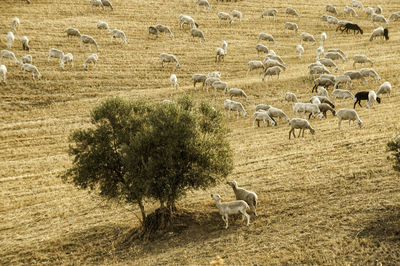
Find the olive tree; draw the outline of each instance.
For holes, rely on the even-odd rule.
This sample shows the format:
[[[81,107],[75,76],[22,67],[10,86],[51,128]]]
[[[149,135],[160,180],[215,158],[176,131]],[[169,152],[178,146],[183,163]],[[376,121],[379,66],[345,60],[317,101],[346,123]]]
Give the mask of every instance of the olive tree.
[[[388,157],[388,159],[393,160],[394,164],[393,167],[396,171],[400,172],[400,136],[397,136],[395,140],[392,140],[387,143],[387,149],[392,153],[392,157]]]

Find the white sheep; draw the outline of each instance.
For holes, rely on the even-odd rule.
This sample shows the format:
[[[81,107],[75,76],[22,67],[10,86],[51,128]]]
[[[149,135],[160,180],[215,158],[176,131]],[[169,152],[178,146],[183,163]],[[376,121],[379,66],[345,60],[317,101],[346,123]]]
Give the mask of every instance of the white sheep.
[[[261,110],[266,111],[270,110],[268,109],[272,107],[271,106],[266,104],[259,104],[255,107],[255,111],[259,111]]]
[[[305,129],[309,129],[312,135],[316,134],[315,133],[315,130],[311,127],[310,123],[305,119],[299,118],[292,118],[289,122],[289,126],[290,124],[291,128],[289,132],[289,140],[293,132],[293,136],[296,137],[295,134],[295,129],[300,129],[298,137],[300,137],[301,132],[303,131],[302,137],[303,136],[304,138],[304,133]]]
[[[273,107],[270,107],[267,111],[268,114],[271,118],[273,121],[273,118],[277,118],[281,119],[282,118],[286,120],[286,122],[289,122],[290,119],[289,118],[281,109]],[[276,122],[275,123],[276,125]]]
[[[28,52],[30,50],[29,41],[28,37],[27,36],[23,36],[21,39],[22,45],[23,50],[27,50]]]
[[[323,74],[319,76],[319,78],[324,79],[328,79],[332,81],[333,83],[335,80],[335,78],[336,76],[332,74]]]
[[[301,113],[304,119],[306,113],[311,113],[312,117],[314,117],[314,119],[317,115],[319,119],[322,119],[322,115],[319,109],[317,104],[307,103],[302,103],[298,102],[293,105],[293,110],[297,117],[300,113]]]
[[[210,6],[209,2],[206,0],[197,0],[196,3],[196,4],[198,7],[203,6],[205,9],[210,10],[211,7]]]
[[[270,124],[275,127],[276,123],[269,115],[267,111],[263,110],[257,110],[253,115],[253,127],[255,127],[255,123],[257,122],[259,127],[259,122],[262,121],[263,121],[263,126],[265,127],[266,122],[268,122],[268,126]]]
[[[377,95],[372,89],[370,92],[369,90],[368,97],[368,103],[366,104],[366,108],[374,107],[374,106],[377,101]]]
[[[329,51],[323,56],[326,58],[333,60],[341,60],[343,64],[346,60],[342,55],[343,54],[341,54],[337,52],[329,52]]]
[[[351,87],[352,85],[352,81],[349,75],[338,75],[340,76],[336,76],[334,79],[335,84],[334,85],[334,89],[339,87],[339,85],[344,84],[346,84],[346,87],[349,87],[349,83]]]
[[[14,42],[15,38],[14,34],[12,32],[8,32],[7,37],[7,48],[9,48],[9,50],[12,46]]]
[[[179,86],[178,82],[177,77],[175,74],[171,74],[170,78],[170,82],[171,86],[172,87],[177,89]]]
[[[97,25],[97,29],[103,29],[107,30],[108,33],[111,33],[111,31],[107,22],[102,21],[98,21]]]
[[[374,24],[374,22],[385,23],[386,27],[388,27],[388,22],[384,16],[380,14],[372,14],[371,19]]]
[[[18,17],[14,17],[11,21],[11,30],[14,32],[16,32],[19,26],[20,22],[19,18]]]
[[[373,61],[366,56],[364,55],[355,55],[353,59],[354,63],[353,61],[353,67],[355,67],[356,63],[362,64],[366,63],[370,63],[372,67],[373,65]]]
[[[181,29],[183,29],[185,24],[188,24],[190,28],[197,28],[198,26],[198,25],[193,18],[189,16],[184,14],[180,14],[178,17],[179,21],[179,25]]]
[[[380,86],[378,90],[377,95],[378,96],[382,94],[387,94],[385,93],[389,94],[389,98],[390,96],[390,92],[391,94],[392,87],[390,83],[390,82],[387,82],[387,81],[380,85]]]
[[[242,13],[240,11],[236,10],[232,10],[232,11],[231,13],[233,18],[237,18],[239,23],[241,23],[242,17]]]
[[[378,37],[385,38],[387,41],[389,38],[387,33],[387,29],[384,29],[383,27],[379,27],[377,28],[373,31],[369,40],[371,41],[376,38]],[[385,33],[386,31],[386,35]]]
[[[393,13],[389,16],[388,21],[395,21],[399,19],[400,17],[400,11],[398,11]]]
[[[338,48],[334,49],[328,49],[327,52],[328,53],[334,52],[332,53],[338,53],[343,57],[346,62],[348,58],[344,52],[340,49],[336,49]]]
[[[285,9],[285,13],[288,15],[290,15],[294,16],[298,18],[299,21],[300,19],[300,17],[298,13],[294,8],[289,7]]]
[[[247,113],[244,108],[242,104],[239,102],[237,102],[227,99],[224,102],[224,109],[228,111],[228,118],[230,118],[230,112],[232,111],[236,111],[237,113],[237,119],[239,119],[240,112],[242,112],[244,117],[247,117]]]
[[[6,79],[7,69],[5,65],[0,65],[0,78],[2,81],[2,82],[6,83]]]
[[[97,54],[93,54],[89,56],[88,56],[84,63],[83,62],[83,67],[86,71],[87,69],[88,64],[92,64],[91,63],[95,66],[98,60],[98,56]]]
[[[272,16],[274,21],[276,21],[276,17],[277,11],[276,9],[270,9],[265,11],[261,14],[260,18]]]
[[[358,15],[356,11],[351,7],[347,6],[345,6],[344,9],[344,14],[349,15],[351,17],[358,17]]]
[[[303,52],[304,54],[304,49],[302,45],[300,44],[299,43],[296,47],[296,51],[298,54],[299,59],[301,59]]]
[[[374,12],[373,8],[369,7],[368,6],[365,10],[365,12],[366,16],[372,18],[372,16],[374,13]]]
[[[321,104],[321,102],[319,98],[317,97],[319,96],[312,96],[310,99],[310,103],[315,104]]]
[[[365,78],[360,71],[351,70],[349,71],[344,72],[344,76],[345,75],[349,76],[351,80],[355,80],[356,79],[361,80],[366,84],[368,84],[368,82]]]
[[[324,88],[323,87],[319,87],[318,90],[318,96],[322,96],[329,97],[328,91]]]
[[[260,52],[264,53],[268,53],[269,51],[268,47],[262,44],[257,44],[255,48],[257,52],[257,54],[258,56]]]
[[[10,60],[14,61],[15,65],[18,65],[18,61],[14,53],[10,51],[6,50],[2,50],[1,53],[1,58],[8,58]]]
[[[212,85],[214,92],[214,96],[216,96],[216,92],[217,90],[221,90],[225,93],[227,93],[228,87],[228,83],[220,81],[220,80],[213,82]]]
[[[298,25],[296,23],[292,22],[287,22],[284,25],[287,33],[288,31],[289,30],[293,30],[296,34],[298,31]]]
[[[356,0],[352,0],[351,3],[352,6],[355,7],[360,8],[358,9],[364,10],[364,8],[361,2],[360,2]]]
[[[370,68],[362,68],[361,70],[360,68],[360,73],[365,77],[372,77],[376,79],[377,82],[378,80],[378,83],[381,79],[380,77],[374,69]]]
[[[337,66],[332,59],[326,58],[320,58],[318,61],[322,64],[327,67],[333,67],[336,73],[338,71],[338,67]]]
[[[75,28],[70,27],[66,29],[67,37],[69,38],[71,36],[80,37],[81,35],[80,31],[79,30]]]
[[[49,51],[48,61],[50,61],[51,58],[58,58],[60,62],[61,62],[61,61],[64,56],[64,55],[63,51],[53,48],[50,48]]]
[[[92,10],[93,8],[94,7],[101,7],[104,11],[104,6],[101,0],[90,0],[90,5]]]
[[[113,10],[113,7],[110,1],[108,0],[101,0],[102,3],[104,7],[110,7],[111,10]]]
[[[377,5],[375,9],[375,13],[378,14],[382,14],[382,7],[379,5]]]
[[[73,59],[73,55],[70,53],[68,53],[64,55],[60,62],[60,65],[63,69],[65,65],[65,64],[70,63],[71,63],[72,67],[74,66]]]
[[[270,76],[272,79],[272,75],[276,75],[277,77],[277,79],[279,79],[279,75],[281,71],[281,67],[279,66],[272,66],[274,67],[270,67],[266,69],[265,68],[263,79],[262,77],[262,81],[265,81],[266,76]]]
[[[336,106],[336,99],[340,99],[344,100],[349,98],[355,101],[355,97],[354,96],[350,91],[346,90],[338,89],[334,89],[332,92],[332,96],[334,99],[334,103]]]
[[[349,120],[349,126],[351,121],[357,121],[358,124],[361,129],[362,125],[362,122],[359,117],[356,111],[352,109],[348,109],[344,108],[343,109],[339,109],[336,113],[336,117],[337,116],[339,121],[338,122],[339,129],[341,129],[341,121],[344,120]]]
[[[158,31],[156,27],[150,26],[148,28],[149,35],[154,35],[156,40],[158,37]]]
[[[42,76],[38,70],[36,66],[27,63],[22,65],[22,69],[27,72],[32,72],[32,74],[33,80],[36,73],[38,79],[41,79]]]
[[[336,7],[333,6],[333,5],[327,4],[329,5],[326,5],[325,9],[326,11],[331,13],[335,15],[336,16],[338,16],[338,13]]]
[[[205,42],[205,38],[203,32],[200,30],[196,28],[192,28],[190,31],[190,35],[192,38],[193,40],[195,37],[200,38],[200,42],[201,40],[204,42]]]
[[[300,41],[302,45],[303,41],[312,42],[312,45],[315,45],[316,43],[316,41],[313,35],[305,32],[304,32],[300,34]]]
[[[258,217],[256,210],[258,197],[257,197],[256,193],[247,190],[243,188],[241,188],[237,186],[237,183],[234,179],[234,181],[230,181],[226,183],[231,186],[235,194],[236,200],[242,200],[246,202],[249,206],[251,211],[253,211],[256,217],[257,215]]]
[[[224,61],[224,58],[227,53],[227,47],[228,45],[226,41],[224,40],[222,44],[222,48],[220,47],[219,46],[216,50],[216,57],[215,62]]]
[[[230,97],[231,100],[233,96],[240,97],[245,97],[247,103],[248,101],[249,103],[249,99],[247,95],[244,91],[244,90],[236,88],[233,88],[229,89],[227,93]]]
[[[196,90],[196,83],[202,83],[203,85],[202,87],[204,88],[205,80],[206,82],[207,76],[203,74],[194,74],[192,77],[194,83],[194,87]]]
[[[224,20],[228,21],[230,23],[228,24],[233,24],[234,22],[233,20],[228,13],[222,12],[220,12],[217,14],[219,19],[219,24],[221,24],[221,21]]]
[[[89,48],[91,52],[91,47],[92,43],[96,48],[96,50],[97,52],[99,48],[96,42],[93,37],[88,35],[82,34],[80,38],[81,40],[80,45],[82,48],[82,44],[89,44]]]
[[[285,96],[285,100],[289,102],[292,102],[297,103],[298,101],[298,100],[295,94],[291,92],[286,92]]]
[[[28,55],[23,56],[21,59],[21,65],[27,63],[32,63],[32,56],[28,54]]]
[[[322,32],[320,36],[321,40],[320,41],[320,46],[323,46],[325,41],[326,41],[327,37],[327,36],[326,32]]]
[[[313,75],[326,74],[331,74],[331,73],[325,66],[321,64],[322,65],[315,65],[311,67],[310,66],[309,73],[310,78],[312,78],[315,76]]]
[[[161,67],[163,67],[163,63],[165,62],[169,63],[174,62],[176,63],[176,67],[179,68],[180,66],[180,65],[175,55],[166,53],[161,53],[160,56],[160,61]]]
[[[322,55],[323,57],[324,51],[324,50],[323,46],[319,46],[316,50],[316,60],[319,60]]]
[[[270,50],[268,54],[265,56],[264,61],[268,61],[266,60],[271,59],[277,61],[283,66],[285,66],[281,68],[287,69],[286,68],[286,64],[282,59],[281,57],[276,54],[273,50]]]
[[[276,44],[275,40],[271,34],[269,34],[261,32],[260,34],[259,32],[258,38],[258,42],[260,42],[262,40],[273,42],[276,46]]]
[[[208,88],[216,81],[220,81],[220,78],[218,77],[207,77],[204,83],[203,90],[203,92],[205,88],[207,92],[208,94]]]
[[[336,25],[339,24],[339,20],[335,17],[327,15],[326,18],[327,23],[330,24]]]
[[[125,33],[121,30],[117,29],[115,29],[112,32],[111,41],[112,43],[113,39],[115,39],[119,38],[121,40],[121,44],[127,44],[127,41]]]
[[[278,66],[284,70],[286,70],[286,66],[277,60],[275,60],[269,57],[266,57],[263,62],[264,66],[264,71],[265,71],[269,68],[271,67]]]
[[[175,37],[174,36],[169,27],[161,24],[157,24],[156,26],[155,24],[155,27],[157,30],[158,31],[165,34],[165,33],[169,34],[169,35],[171,39]]]
[[[246,74],[247,77],[248,75],[251,71],[252,71],[256,69],[264,69],[264,65],[263,62],[254,60],[248,62],[248,70]]]
[[[220,215],[221,214],[222,218],[225,223],[225,229],[229,228],[228,227],[229,214],[236,214],[241,213],[242,215],[242,220],[243,222],[245,216],[247,219],[247,226],[251,225],[250,224],[250,216],[246,213],[246,209],[250,208],[249,207],[249,206],[246,202],[242,200],[238,200],[227,202],[221,202],[221,198],[219,194],[211,194],[211,197],[216,201],[216,205],[219,210]]]

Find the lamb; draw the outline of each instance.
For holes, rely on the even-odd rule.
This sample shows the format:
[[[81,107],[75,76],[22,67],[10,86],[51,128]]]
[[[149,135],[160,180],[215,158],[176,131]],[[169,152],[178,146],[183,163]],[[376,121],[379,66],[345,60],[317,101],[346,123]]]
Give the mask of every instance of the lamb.
[[[360,91],[355,94],[355,100],[354,104],[353,109],[355,109],[357,102],[361,108],[361,102],[362,100],[366,100],[370,101],[370,92],[368,91]],[[374,99],[371,100],[376,101],[379,103],[381,102],[381,98],[377,97],[376,94],[375,95]],[[367,103],[367,108],[369,108],[369,106]],[[372,93],[371,96],[373,96]]]
[[[6,83],[6,79],[7,69],[5,65],[0,65],[0,77],[2,80],[2,82]]]
[[[337,88],[339,88],[339,85],[344,84],[342,83],[346,84],[346,86],[347,88],[349,84],[352,85],[352,81],[350,77],[347,75],[338,75],[340,76],[336,76],[334,80],[335,84],[334,85],[334,89]]]
[[[176,67],[179,68],[180,66],[180,65],[175,55],[166,53],[161,53],[160,56],[160,61],[161,67],[163,67],[163,63],[165,62],[169,63],[170,62],[174,62],[176,63]]]
[[[327,111],[331,111],[333,116],[336,116],[336,112],[329,104],[325,103],[320,103],[322,104],[318,104],[318,106],[320,110],[323,115],[323,117],[327,118]],[[309,116],[310,119],[311,115],[311,113]]]
[[[305,129],[309,129],[312,135],[316,134],[315,133],[315,130],[311,127],[310,123],[305,119],[299,118],[292,118],[289,122],[289,126],[290,124],[291,128],[289,132],[289,140],[293,132],[293,136],[296,137],[295,134],[295,129],[300,129],[300,131],[298,136],[299,138],[301,133],[303,130],[303,135],[302,135],[304,138],[304,133]]]
[[[266,53],[270,52],[269,51],[268,47],[262,44],[257,44],[255,48],[257,52],[257,54],[258,56],[260,52]]]
[[[282,110],[274,107],[270,107],[267,111],[268,115],[272,118],[271,119],[275,121],[274,118],[278,117],[279,119],[282,118],[289,122],[290,119],[289,118]],[[275,123],[276,125],[276,122]]]
[[[161,24],[158,24],[154,26],[156,27],[154,28],[158,29],[156,30],[162,33],[166,33],[169,34],[169,35],[171,39],[175,37],[174,36],[169,27]]]
[[[355,10],[352,7],[346,6],[344,8],[344,14],[349,15],[351,17],[358,17],[358,15]]]
[[[6,50],[2,50],[1,53],[1,58],[8,58],[10,60],[14,61],[15,65],[18,65],[18,60],[16,58],[14,53],[10,51]]]
[[[321,36],[320,46],[323,46],[325,41],[326,41],[327,37],[327,35],[324,31],[323,33],[322,31]]]
[[[92,43],[96,48],[96,50],[97,52],[99,48],[96,42],[93,37],[88,35],[82,34],[81,37],[81,41],[80,45],[82,48],[82,44],[89,44],[89,48],[91,51],[91,47]]]
[[[197,4],[198,7],[203,6],[205,9],[210,10],[210,5],[208,1],[206,0],[197,0],[196,4]]]
[[[277,79],[279,79],[279,75],[281,71],[281,67],[277,66],[272,66],[274,67],[270,67],[265,70],[264,75],[262,79],[262,81],[265,81],[265,77],[267,76],[271,76],[272,79],[272,75],[276,75],[277,77]]]
[[[399,19],[400,17],[400,11],[398,11],[393,13],[389,16],[388,21],[395,21]]]
[[[360,2],[356,0],[352,0],[351,3],[352,6],[355,7],[360,8],[358,9],[364,10],[364,8],[361,2]]]
[[[263,110],[258,110],[260,111],[256,111],[253,116],[253,128],[255,125],[256,120],[259,128],[259,122],[262,121],[263,121],[263,125],[265,128],[265,125],[266,121],[272,125],[273,126],[277,125],[276,124],[275,120],[274,120],[269,116],[268,112],[267,112]]]
[[[66,29],[66,33],[69,40],[70,35],[71,36],[79,37],[80,39],[81,35],[81,34],[79,30],[75,28],[70,27]]]
[[[334,61],[328,58],[322,58],[318,60],[320,63],[327,67],[334,67],[335,72],[339,71],[338,70],[338,67],[337,66],[334,62]]]
[[[192,77],[194,83],[194,87],[196,90],[196,83],[202,83],[203,85],[202,87],[204,88],[205,80],[206,82],[207,76],[203,74],[194,74]]]
[[[157,38],[158,40],[158,32],[157,28],[153,26],[149,26],[148,29],[149,35],[154,35],[156,40]]]
[[[228,227],[228,224],[229,214],[236,214],[241,213],[242,215],[242,221],[246,216],[247,220],[247,226],[249,226],[250,222],[250,216],[246,213],[246,209],[250,208],[249,207],[249,206],[246,202],[242,200],[238,200],[227,202],[221,202],[221,198],[219,194],[211,194],[211,197],[216,201],[216,205],[219,210],[220,215],[221,214],[222,218],[225,223],[225,229],[229,228]]]
[[[237,102],[227,99],[224,102],[224,109],[228,111],[228,118],[230,118],[230,111],[237,111],[237,119],[239,118],[240,112],[242,112],[244,117],[247,117],[247,113],[244,108],[242,104],[239,102]]]
[[[372,67],[373,65],[373,61],[366,56],[364,55],[355,55],[353,59],[354,63],[353,61],[353,67],[355,67],[355,64],[357,63],[361,64],[368,63],[370,63]]]
[[[24,36],[21,38],[23,50],[25,50],[29,51],[30,49],[29,44],[29,40],[27,36]]]
[[[242,14],[241,12],[237,10],[233,10],[231,13],[233,18],[237,18],[239,23],[241,23],[242,18]]]
[[[225,82],[220,81],[216,81],[212,83],[212,86],[214,90],[214,96],[216,96],[216,93],[217,89],[219,90],[223,90],[224,92],[225,93],[226,93],[228,88],[228,84]]]
[[[374,70],[370,68],[362,68],[361,70],[360,68],[360,73],[365,77],[372,77],[376,79],[378,81],[382,80],[381,79],[375,70]]]
[[[219,19],[219,23],[220,25],[222,20],[226,20],[230,23],[228,24],[233,24],[234,22],[228,13],[222,12],[220,12],[217,14]]]
[[[374,22],[385,23],[386,27],[388,27],[388,22],[384,16],[380,14],[372,14],[371,19],[374,24]]]
[[[317,114],[318,116],[319,117],[317,118],[322,119],[322,115],[319,109],[317,104],[307,103],[298,103],[300,102],[293,104],[293,110],[296,115],[297,115],[300,113],[302,113],[304,118],[307,112],[312,114],[312,117],[316,117]]]
[[[15,38],[13,33],[12,32],[8,32],[7,37],[7,48],[9,48],[9,50],[12,46],[14,42]]]
[[[357,121],[358,124],[361,129],[362,125],[362,122],[359,117],[356,111],[352,109],[348,109],[342,108],[344,109],[341,109],[336,112],[336,116],[337,116],[339,121],[338,122],[339,129],[341,129],[341,121],[344,120],[349,120],[349,126],[351,121]]]
[[[291,30],[295,31],[296,34],[298,31],[298,25],[295,23],[291,22],[287,22],[286,21],[285,26],[286,31]]]
[[[349,71],[343,72],[345,73],[343,74],[349,76],[351,80],[358,79],[362,80],[365,84],[368,84],[368,82],[365,78],[360,71],[356,71],[353,70]]]
[[[101,0],[90,0],[90,5],[92,10],[93,8],[94,7],[101,7],[104,11],[104,6]]]
[[[316,60],[319,60],[322,55],[324,54],[324,50],[323,46],[321,46],[317,48],[316,51]]]
[[[272,16],[274,21],[276,21],[276,17],[277,11],[276,9],[270,9],[265,11],[261,14],[260,18]]]
[[[103,29],[107,30],[108,33],[111,33],[111,31],[109,27],[108,23],[107,23],[103,21],[98,21],[97,25],[97,29]]]
[[[101,0],[102,3],[104,7],[110,7],[111,10],[113,10],[113,6],[112,6],[111,2],[110,2],[107,0]]]
[[[181,29],[183,29],[185,24],[188,24],[190,28],[197,28],[199,26],[192,17],[189,16],[184,14],[180,14],[178,17],[179,21],[179,25]]]
[[[21,65],[27,63],[32,63],[32,56],[28,54],[28,55],[23,56],[21,59]]]
[[[270,105],[262,104],[258,104],[255,108],[255,110],[256,112],[261,110],[266,111],[268,111],[271,107]]]
[[[328,4],[327,6],[326,4],[326,8],[325,8],[327,12],[333,13],[335,16],[338,16],[338,13],[336,7],[333,6]]]
[[[72,66],[74,66],[73,59],[73,55],[70,53],[68,53],[64,55],[60,62],[60,65],[63,69],[65,65],[66,64],[70,62]]]
[[[304,49],[302,45],[300,44],[299,43],[296,47],[296,51],[298,54],[299,59],[301,59],[303,52],[304,54]]]
[[[298,18],[299,21],[300,19],[300,17],[296,10],[290,7],[286,8],[285,12],[287,13],[285,14],[292,15]]]
[[[14,32],[16,32],[19,26],[20,22],[20,21],[18,17],[14,17],[11,22],[11,30]]]
[[[87,65],[91,63],[93,63],[95,66],[98,60],[98,58],[97,54],[93,54],[89,56],[88,57],[83,64],[83,67],[86,71],[87,69]]]
[[[276,46],[276,43],[272,35],[270,34],[265,33],[261,32],[263,33],[259,33],[258,38],[258,42],[260,42],[262,40],[273,42]]]
[[[173,87],[177,89],[179,86],[176,75],[174,74],[173,73],[170,77],[170,81],[171,87]]]
[[[227,92],[230,97],[231,100],[233,96],[241,97],[245,97],[247,103],[248,101],[249,103],[249,99],[245,92],[241,89],[236,88],[232,88],[227,91],[229,92]]]
[[[345,59],[340,53],[336,52],[329,52],[329,51],[325,54],[325,58],[328,58],[332,60],[341,60],[343,64],[346,60]]]
[[[248,62],[248,70],[246,74],[247,77],[249,73],[249,72],[254,70],[257,69],[264,69],[264,64],[260,61],[253,61],[253,60]]]
[[[112,32],[111,41],[112,43],[113,39],[120,38],[121,42],[121,44],[127,44],[126,36],[124,32],[123,31],[118,29],[114,29]]]
[[[336,104],[336,99],[340,99],[344,100],[349,98],[353,100],[355,100],[355,99],[354,95],[350,92],[351,91],[339,89],[335,89],[332,91],[332,95],[334,99],[334,104]]]
[[[249,206],[251,211],[253,211],[256,217],[257,216],[258,216],[256,212],[257,202],[258,198],[256,194],[256,193],[247,190],[243,188],[241,188],[237,186],[237,182],[234,180],[235,181],[230,181],[226,183],[231,186],[235,194],[236,198],[236,200],[242,200],[246,202]]]
[[[382,37],[383,39],[383,37],[387,40],[389,40],[388,31],[388,29],[386,28],[384,29],[383,27],[379,27],[373,31],[369,40],[371,41],[376,38],[378,37]]]
[[[313,35],[312,35],[308,33],[304,32],[300,35],[300,40],[302,45],[303,41],[312,42],[312,45],[315,45],[316,43],[316,41]]]
[[[382,94],[386,94],[386,93],[390,95],[392,88],[391,84],[389,83],[391,82],[383,82],[385,83],[381,84],[378,90],[377,94],[378,96]]]
[[[205,42],[205,38],[203,32],[200,30],[196,28],[193,28],[190,30],[190,34],[193,40],[195,36],[196,37],[200,38],[200,42],[202,39],[204,43]]]
[[[221,60],[224,61],[224,58],[227,53],[227,46],[228,46],[226,41],[223,41],[222,46],[222,48],[220,47],[216,49],[216,57],[215,62],[220,62]]]
[[[49,51],[48,61],[50,61],[51,58],[58,58],[60,61],[60,63],[63,57],[64,57],[64,53],[60,50],[54,48],[50,48]]]
[[[285,100],[289,102],[293,102],[296,103],[298,102],[297,98],[295,94],[291,92],[287,92],[285,95]]]
[[[36,73],[38,79],[41,79],[42,76],[38,70],[36,66],[27,63],[22,65],[22,69],[27,72],[32,72],[32,74],[33,80]]]

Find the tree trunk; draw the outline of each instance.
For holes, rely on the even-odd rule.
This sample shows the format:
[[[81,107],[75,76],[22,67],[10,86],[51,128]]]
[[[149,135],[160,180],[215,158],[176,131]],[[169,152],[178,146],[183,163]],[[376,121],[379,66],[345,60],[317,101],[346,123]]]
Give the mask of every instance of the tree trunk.
[[[140,199],[137,199],[137,202],[140,208],[142,216],[142,222],[141,220],[142,224],[143,224],[146,218],[146,215],[143,203],[142,202]]]

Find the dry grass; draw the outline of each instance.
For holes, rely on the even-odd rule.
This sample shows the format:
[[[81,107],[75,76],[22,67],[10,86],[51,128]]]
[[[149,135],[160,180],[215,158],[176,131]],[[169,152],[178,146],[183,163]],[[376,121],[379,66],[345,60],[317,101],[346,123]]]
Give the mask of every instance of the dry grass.
[[[211,1],[211,12],[193,10],[193,0],[149,1],[112,0],[115,11],[90,10],[88,1],[69,0],[61,1],[33,0],[30,6],[19,0],[3,0],[0,7],[0,49],[6,49],[5,37],[13,17],[19,16],[21,23],[13,50],[19,59],[24,54],[19,40],[24,35],[30,36],[33,58],[44,78],[32,83],[31,76],[5,61],[8,68],[8,84],[0,84],[0,221],[0,264],[31,264],[36,263],[59,264],[207,264],[219,254],[227,264],[372,264],[377,258],[385,264],[400,264],[400,237],[399,178],[386,159],[385,143],[400,131],[398,59],[400,55],[399,21],[390,25],[390,41],[367,41],[374,27],[362,14],[355,20],[364,30],[364,36],[341,35],[319,21],[327,1],[314,0],[285,3],[276,0],[269,3],[253,0],[225,3]],[[280,124],[275,128],[252,128],[249,118],[229,121],[231,143],[235,150],[235,170],[229,178],[238,180],[239,185],[257,192],[260,199],[258,219],[253,217],[249,229],[237,219],[226,231],[209,194],[218,191],[225,201],[234,198],[231,189],[223,184],[208,191],[195,191],[177,205],[184,211],[180,221],[183,229],[151,243],[127,245],[123,240],[138,224],[136,207],[111,203],[63,182],[56,177],[71,164],[67,155],[68,137],[71,130],[87,125],[90,109],[106,97],[112,95],[158,101],[186,93],[198,99],[208,99],[220,109],[225,98],[220,92],[216,98],[192,89],[191,76],[194,72],[205,73],[218,69],[231,87],[243,87],[252,100],[245,106],[251,114],[256,103],[267,103],[281,108],[292,117],[291,106],[283,101],[285,91],[294,91],[303,102],[311,97],[311,84],[306,75],[306,67],[315,57],[315,46],[305,45],[306,52],[300,62],[294,50],[298,40],[297,35],[284,33],[283,23],[287,20],[282,13],[289,4],[302,14],[298,32],[307,31],[318,37],[321,31],[326,31],[329,37],[324,48],[341,48],[351,57],[356,54],[365,54],[375,60],[374,69],[394,86],[394,94],[374,109],[357,109],[365,125],[362,129],[345,123],[341,132],[337,127],[337,120],[331,116],[322,121],[311,120],[317,135],[311,136],[307,131],[305,138],[288,140],[288,125]],[[257,73],[245,77],[248,61],[258,59],[254,48],[260,31],[273,33],[278,43],[273,49],[287,61],[288,69],[281,74],[280,81],[272,80],[262,83]],[[87,47],[80,49],[78,40],[66,38],[64,31],[69,26],[78,27],[82,33],[93,35],[100,47],[98,67],[85,72],[81,65],[90,52]],[[207,41],[203,44],[189,40],[188,32],[177,29],[177,15],[187,13],[198,21]],[[51,46],[74,54],[75,67],[61,70],[55,60],[47,61],[47,53]],[[94,27],[98,20],[106,20],[111,27],[124,30],[129,40],[126,46],[110,42],[110,36]],[[242,25],[218,25],[217,11],[229,12],[234,9],[242,10],[244,17]],[[147,27],[158,23],[169,25],[176,37],[172,40],[163,35],[157,42],[147,38]],[[160,52],[176,53],[182,68],[177,70],[171,64],[161,70],[158,57]],[[223,40],[228,40],[228,55],[222,64],[214,63],[214,50]],[[279,10],[277,23],[257,18],[268,6]],[[381,0],[385,16],[400,9],[400,2]],[[178,91],[168,87],[170,73],[177,73],[181,87]],[[377,89],[378,83],[371,80],[368,86],[357,84],[353,91]],[[335,1],[341,12],[349,1]],[[351,101],[339,103],[339,107],[351,107]],[[374,6],[375,2],[363,0],[364,6]],[[352,69],[350,60],[345,65],[346,70]]]

